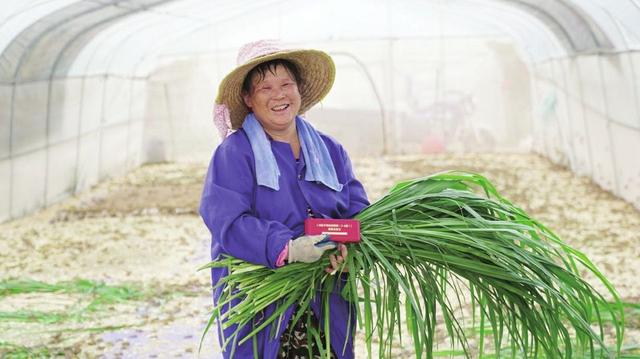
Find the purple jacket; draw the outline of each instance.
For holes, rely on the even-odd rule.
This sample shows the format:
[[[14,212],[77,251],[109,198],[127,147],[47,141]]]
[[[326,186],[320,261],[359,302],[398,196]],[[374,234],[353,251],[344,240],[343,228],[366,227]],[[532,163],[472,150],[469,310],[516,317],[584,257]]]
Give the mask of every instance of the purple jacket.
[[[315,217],[334,218],[350,218],[369,205],[363,186],[354,176],[349,158],[342,146],[331,137],[321,134],[330,154],[340,183],[344,185],[342,192],[336,192],[319,183],[304,181],[305,165],[302,152],[297,162],[288,143],[271,140],[271,147],[281,174],[279,178],[280,191],[257,185],[253,153],[248,139],[243,130],[239,129],[223,141],[215,151],[206,176],[199,212],[212,235],[211,254],[212,259],[223,253],[253,263],[275,268],[278,256],[290,240],[303,234],[304,220],[308,215],[308,207]],[[353,328],[347,328],[350,304],[343,299],[337,287],[330,297],[330,338],[338,358],[353,358],[353,343],[350,334]],[[295,308],[291,306],[285,313],[279,333],[272,339],[271,325],[257,335],[259,358],[276,358],[280,347],[280,338]],[[253,358],[252,341],[235,347],[234,358]],[[212,270],[212,285],[227,274],[226,268],[216,268]],[[310,305],[321,322],[323,317],[319,295],[317,300]],[[223,353],[225,358],[229,358],[233,347],[229,344]],[[251,328],[247,326],[240,331],[238,339],[249,333]],[[224,331],[226,337],[236,330],[234,326]],[[213,292],[214,302],[219,298],[221,289]],[[347,350],[342,354],[344,340],[348,339]],[[273,305],[264,312],[267,316],[275,309]],[[353,310],[351,324],[356,325]]]

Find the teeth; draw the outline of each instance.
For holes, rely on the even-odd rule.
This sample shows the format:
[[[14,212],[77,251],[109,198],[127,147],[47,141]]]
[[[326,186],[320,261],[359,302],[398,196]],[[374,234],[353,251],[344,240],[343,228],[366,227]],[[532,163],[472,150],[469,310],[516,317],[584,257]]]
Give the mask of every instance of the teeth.
[[[289,105],[287,104],[279,106],[277,106],[272,108],[272,110],[279,111],[283,110],[287,108],[288,108]]]

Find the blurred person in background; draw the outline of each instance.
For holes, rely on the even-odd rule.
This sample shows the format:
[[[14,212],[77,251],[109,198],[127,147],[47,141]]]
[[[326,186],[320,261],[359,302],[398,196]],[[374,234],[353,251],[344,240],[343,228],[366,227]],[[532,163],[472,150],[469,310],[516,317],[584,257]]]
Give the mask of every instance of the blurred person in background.
[[[215,151],[206,176],[199,212],[212,235],[211,256],[214,261],[222,255],[227,255],[270,268],[276,268],[295,262],[311,263],[320,259],[325,251],[329,251],[330,265],[326,272],[334,272],[344,265],[347,255],[347,247],[325,240],[324,236],[304,236],[304,220],[309,217],[332,218],[351,218],[369,204],[364,188],[354,175],[348,153],[335,139],[320,132],[300,116],[323,98],[333,86],[336,66],[330,56],[322,51],[285,49],[276,42],[262,40],[243,46],[239,52],[236,68],[227,75],[220,84],[214,112],[214,121],[223,140]],[[279,325],[268,326],[255,336],[259,358],[307,358],[310,349],[314,357],[321,355],[312,338],[307,338],[307,322],[321,332],[323,314],[319,294],[294,327],[292,321],[297,305],[287,308]],[[341,278],[330,297],[330,324],[331,355],[335,358],[353,358],[353,334],[355,330],[355,314],[352,305],[341,298],[340,291],[345,278]],[[240,345],[232,342],[222,349],[225,357],[252,358],[254,354],[252,339]],[[212,281],[214,286],[228,274],[226,268],[213,268]],[[223,330],[218,326],[220,342],[238,329],[235,325]],[[273,304],[254,323],[270,316],[276,308]],[[238,339],[242,338],[253,330],[248,326],[240,329]],[[223,288],[215,288],[213,295],[215,304]]]

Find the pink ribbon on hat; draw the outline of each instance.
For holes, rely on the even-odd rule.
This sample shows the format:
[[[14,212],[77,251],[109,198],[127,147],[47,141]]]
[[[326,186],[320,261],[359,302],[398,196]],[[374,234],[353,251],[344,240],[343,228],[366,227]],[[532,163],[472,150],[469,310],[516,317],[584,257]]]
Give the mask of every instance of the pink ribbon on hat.
[[[214,104],[213,119],[215,125],[218,130],[221,141],[227,137],[234,132],[231,128],[232,127],[231,122],[230,114],[229,110],[227,106],[223,104]]]

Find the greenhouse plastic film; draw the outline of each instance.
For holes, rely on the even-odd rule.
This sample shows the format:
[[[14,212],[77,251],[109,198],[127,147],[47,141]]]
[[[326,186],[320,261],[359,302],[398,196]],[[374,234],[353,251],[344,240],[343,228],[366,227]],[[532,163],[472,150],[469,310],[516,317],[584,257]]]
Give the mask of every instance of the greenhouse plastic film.
[[[13,99],[12,110],[12,129],[11,133],[12,151],[13,155],[26,153],[30,151],[39,150],[43,149],[47,143],[47,96],[49,83],[45,82],[30,82],[16,85]]]
[[[636,129],[632,129],[625,126],[621,126],[615,123],[611,123],[611,135],[615,140],[613,143],[613,152],[616,166],[616,170],[615,174],[618,187],[617,188],[616,194],[636,205],[640,209],[640,162],[637,151],[629,150],[640,144],[640,131]]]
[[[80,123],[80,108],[82,96],[82,83],[81,79],[69,79],[67,80],[56,80],[52,81],[48,109],[48,141],[50,145],[76,138],[78,137]]]
[[[20,217],[37,209],[45,205],[45,195],[47,159],[46,151],[42,150],[38,150],[27,154],[13,157],[11,169],[11,182],[12,186],[10,199],[12,217]]]
[[[12,87],[3,85],[0,84],[0,160],[8,158],[10,154],[11,138],[11,97]]]
[[[99,179],[104,179],[109,178],[115,175],[121,175],[131,168],[126,168],[128,155],[127,150],[129,141],[139,142],[140,139],[129,138],[129,128],[128,123],[123,122],[104,127],[100,133],[100,138]]]
[[[88,189],[99,180],[99,171],[101,151],[100,150],[100,133],[96,131],[81,135],[78,140],[78,154],[77,167],[75,171],[75,179],[74,183],[75,187],[75,191],[83,191]]]
[[[571,156],[572,158],[571,164],[573,169],[577,174],[589,176],[592,171],[591,165],[590,140],[585,118],[585,108],[582,93],[580,73],[573,59],[565,59],[564,64],[566,79],[566,98],[568,102],[569,119],[571,124],[568,136],[570,141],[569,146],[572,152]]]
[[[48,162],[46,178],[46,201],[47,205],[55,203],[73,193],[75,185],[76,157],[77,144],[75,140],[65,142],[51,146],[48,150]]]
[[[603,55],[600,60],[604,85],[604,91],[608,120],[640,130],[640,116],[636,102],[634,76],[629,76],[635,72],[632,66],[630,54],[624,52],[623,54]]]
[[[6,175],[2,175],[0,178],[0,196],[3,200],[0,203],[0,223],[8,220],[12,217],[9,198],[11,197],[11,187],[10,185],[11,177]],[[0,160],[0,174],[10,174],[11,172],[11,160]]]
[[[81,127],[81,133],[83,133],[99,130],[102,122],[103,106],[103,94],[105,82],[103,77],[89,77],[82,79],[82,93],[80,113]]]

